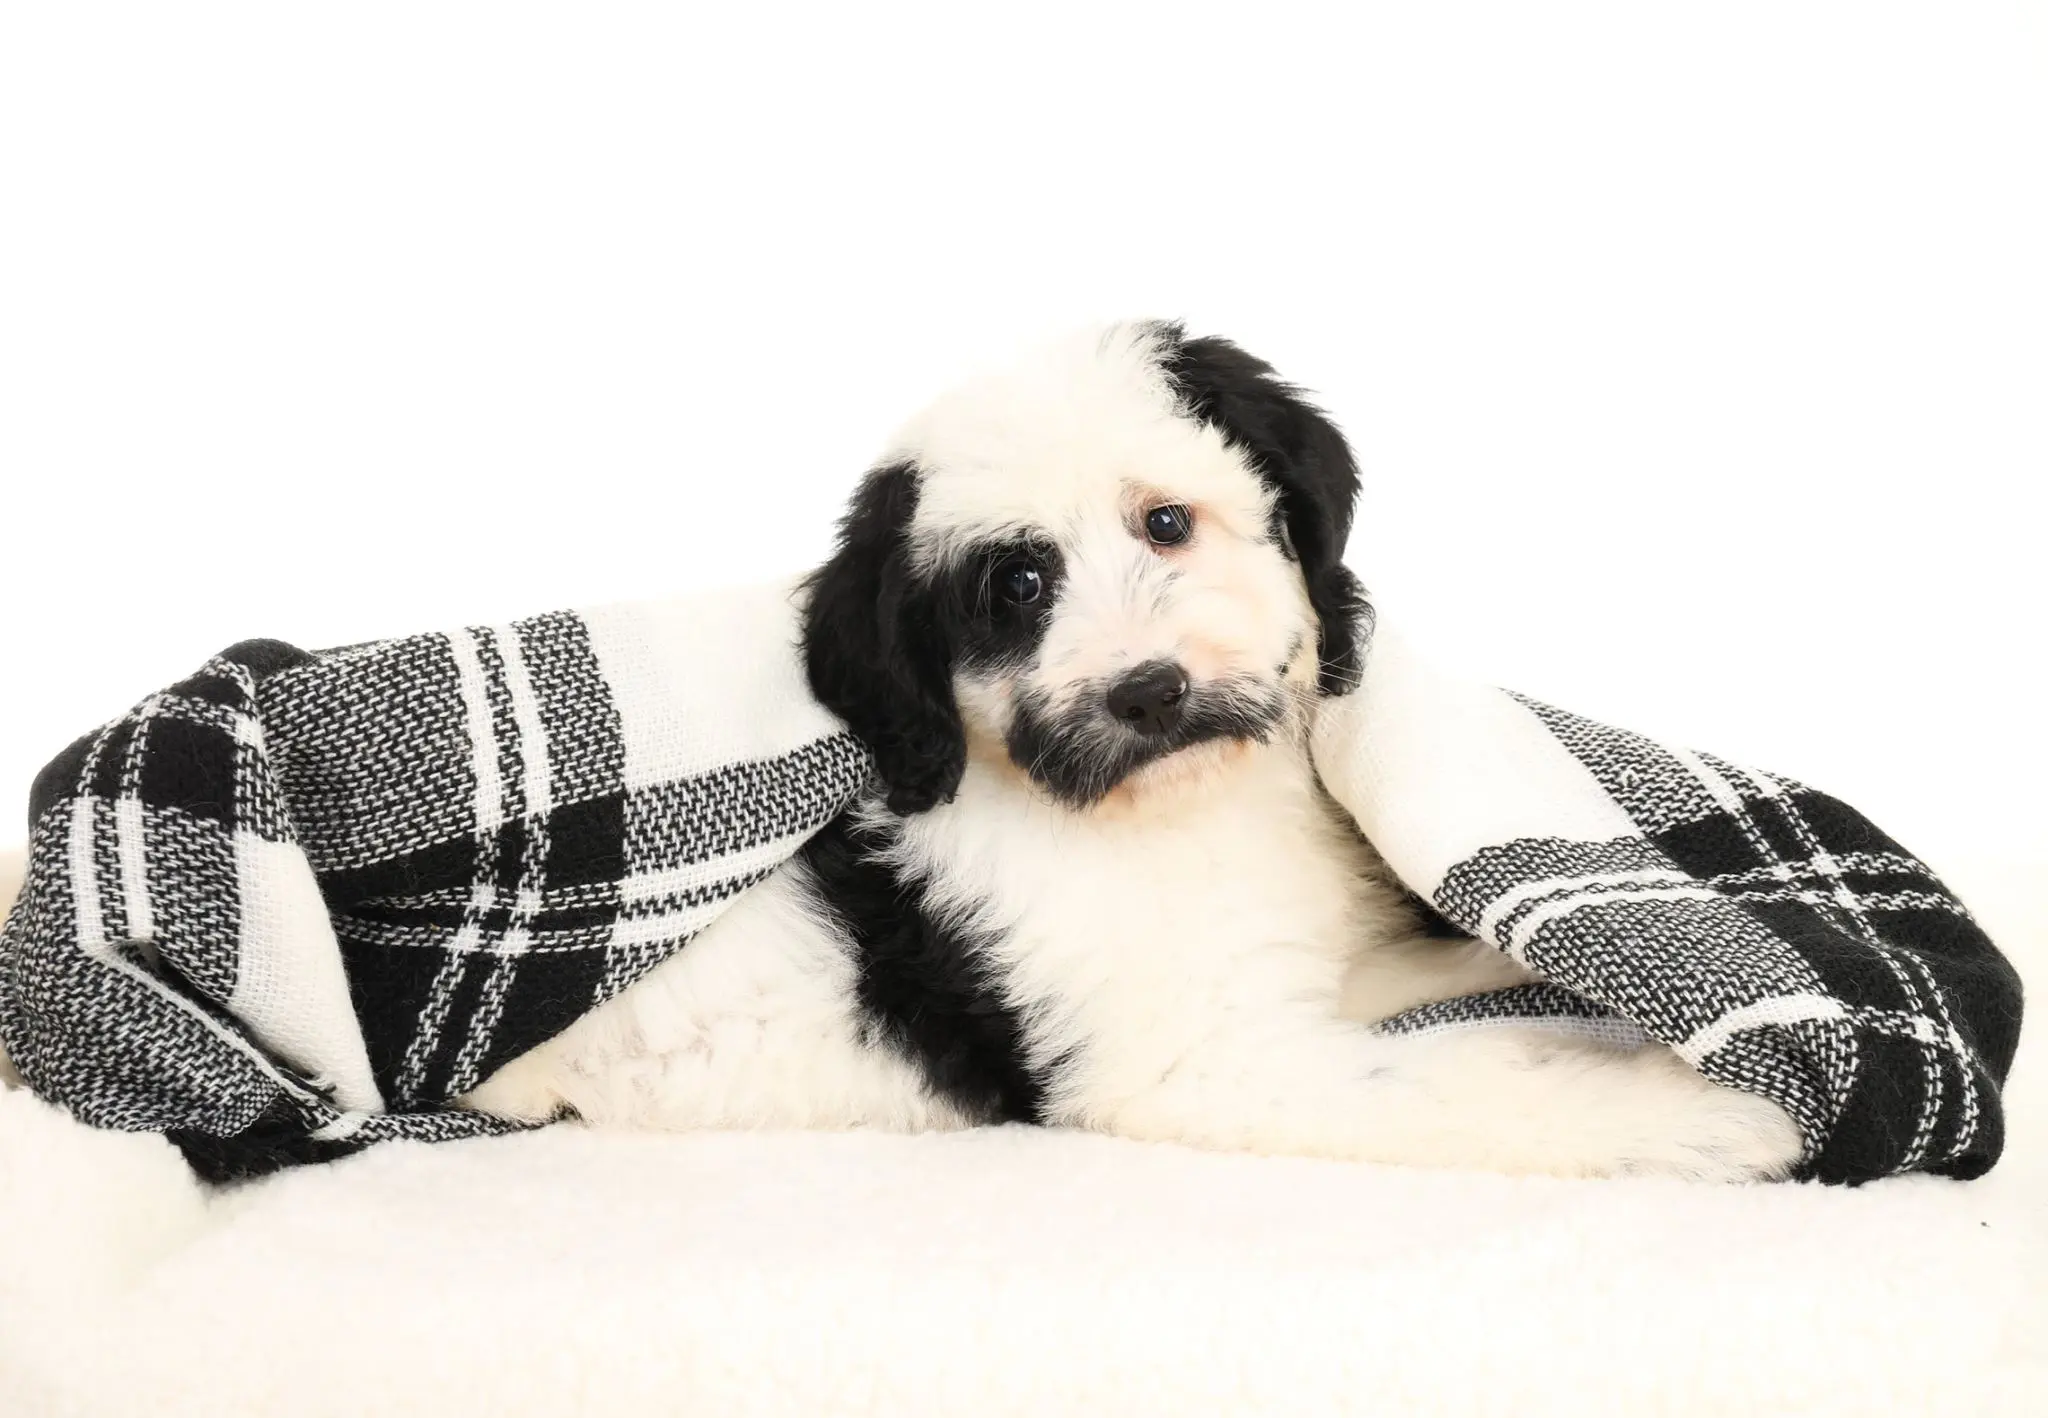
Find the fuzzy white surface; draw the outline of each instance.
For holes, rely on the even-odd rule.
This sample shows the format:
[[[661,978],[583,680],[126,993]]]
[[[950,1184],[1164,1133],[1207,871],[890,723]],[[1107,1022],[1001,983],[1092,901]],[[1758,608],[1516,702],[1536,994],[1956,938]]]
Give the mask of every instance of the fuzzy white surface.
[[[2048,1070],[2038,1038],[2025,1042],[2008,1097],[2012,1142],[2002,1166],[1974,1184],[1907,1178],[1856,1189],[1533,1180],[1224,1155],[1021,1128],[920,1136],[802,1134],[606,1136],[566,1127],[506,1140],[392,1148],[208,1197],[161,1139],[92,1132],[17,1090],[0,1089],[0,1414],[193,1415],[791,1413],[1836,1413],[2048,1413]],[[2040,865],[1950,875],[2036,987],[2048,977],[2048,916],[2039,903]]]

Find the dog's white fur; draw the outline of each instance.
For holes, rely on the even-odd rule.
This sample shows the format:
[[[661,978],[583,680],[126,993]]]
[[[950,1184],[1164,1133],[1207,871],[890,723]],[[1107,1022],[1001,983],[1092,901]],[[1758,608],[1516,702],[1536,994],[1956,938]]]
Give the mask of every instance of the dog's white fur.
[[[1412,1005],[1515,983],[1528,975],[1487,946],[1421,937],[1383,867],[1321,787],[1307,747],[1317,669],[1315,622],[1295,562],[1267,535],[1273,492],[1219,434],[1178,411],[1144,327],[1125,327],[1063,345],[1022,369],[968,384],[910,425],[890,453],[922,470],[911,546],[927,569],[943,569],[989,538],[1026,532],[1058,547],[1064,573],[1036,652],[1019,667],[962,670],[955,681],[969,752],[956,797],[926,813],[888,819],[898,871],[924,882],[931,907],[977,929],[1047,1087],[1046,1122],[1218,1148],[1572,1175],[1648,1172],[1724,1180],[1783,1174],[1800,1156],[1798,1131],[1773,1103],[1711,1084],[1661,1047],[1627,1051],[1524,1026],[1384,1038],[1362,1026]],[[864,1020],[855,998],[856,955],[796,865],[753,891],[668,963],[483,1083],[467,1101],[503,1116],[544,1119],[566,1106],[596,1126],[953,1128],[971,1122]],[[1140,769],[1090,808],[1056,803],[1005,751],[1019,694],[1080,714],[1116,670],[1165,657],[1184,665],[1195,693],[1222,676],[1257,681],[1284,707],[1270,737],[1194,745]],[[1168,502],[1194,509],[1196,533],[1183,547],[1152,547],[1143,535],[1144,510]]]

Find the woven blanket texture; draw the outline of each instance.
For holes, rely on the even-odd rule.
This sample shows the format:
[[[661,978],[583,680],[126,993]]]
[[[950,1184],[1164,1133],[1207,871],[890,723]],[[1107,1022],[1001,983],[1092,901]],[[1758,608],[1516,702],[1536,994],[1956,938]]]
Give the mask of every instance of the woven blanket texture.
[[[868,782],[867,754],[809,694],[800,666],[794,588],[783,585],[677,601],[576,612],[310,654],[273,641],[244,642],[70,747],[40,775],[32,795],[28,881],[0,940],[0,1045],[35,1091],[98,1127],[166,1133],[201,1175],[219,1180],[347,1154],[393,1137],[441,1141],[511,1128],[452,1101],[670,956],[832,820]],[[2019,979],[1958,899],[1918,860],[1846,805],[1791,781],[1664,745],[1437,671],[1380,626],[1359,688],[1319,706],[1313,753],[1328,786],[1403,880],[1454,923],[1522,960],[1546,982],[1422,1008],[1380,1026],[1397,1033],[1528,1021],[1671,1046],[1713,1079],[1773,1098],[1798,1121],[1807,1144],[1800,1175],[1849,1183],[1914,1169],[1969,1178],[1996,1162],[2004,1139],[2000,1091],[2018,1042]]]

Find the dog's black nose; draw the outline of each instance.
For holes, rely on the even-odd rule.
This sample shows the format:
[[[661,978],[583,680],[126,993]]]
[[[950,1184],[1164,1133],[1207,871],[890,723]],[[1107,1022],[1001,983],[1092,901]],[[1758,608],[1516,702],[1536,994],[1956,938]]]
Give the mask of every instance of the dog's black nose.
[[[1179,666],[1169,662],[1155,661],[1140,666],[1117,679],[1107,693],[1107,707],[1112,715],[1142,734],[1165,735],[1178,723],[1188,685],[1185,674]]]

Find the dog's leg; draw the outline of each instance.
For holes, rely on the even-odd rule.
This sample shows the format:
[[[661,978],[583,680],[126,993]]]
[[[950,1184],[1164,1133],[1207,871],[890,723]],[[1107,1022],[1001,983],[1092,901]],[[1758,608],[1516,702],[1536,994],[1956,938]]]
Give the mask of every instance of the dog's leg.
[[[1385,1039],[1337,1021],[1298,1018],[1209,1038],[1177,1060],[1154,1085],[1117,1101],[1076,1099],[1074,1121],[1124,1135],[1236,1150],[1570,1176],[1657,1174],[1709,1180],[1746,1180],[1784,1175],[1801,1156],[1801,1137],[1786,1113],[1767,1100],[1712,1084],[1662,1047],[1624,1052],[1531,1028],[1494,1027]]]
[[[803,877],[787,871],[749,891],[689,945],[535,1049],[507,1063],[462,1100],[468,1107],[518,1120],[546,1120],[567,1110],[594,1126],[641,1129],[861,1126],[902,1131],[963,1126],[969,1121],[927,1090],[916,1067],[890,1049],[872,1046],[855,1001],[856,965],[834,929],[818,917]]]

